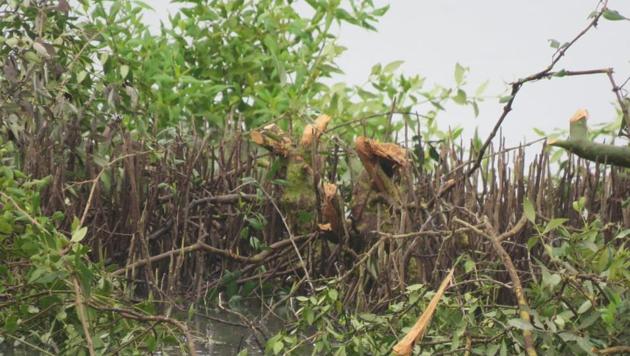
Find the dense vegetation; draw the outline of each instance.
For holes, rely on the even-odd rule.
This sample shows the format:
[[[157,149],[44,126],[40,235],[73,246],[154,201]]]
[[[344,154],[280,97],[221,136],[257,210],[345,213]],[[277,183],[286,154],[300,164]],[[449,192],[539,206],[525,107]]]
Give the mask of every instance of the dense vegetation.
[[[453,87],[427,86],[423,77],[400,74],[397,62],[374,66],[365,86],[331,85],[328,79],[342,71],[334,62],[343,50],[332,33],[337,26],[357,26],[373,31],[388,8],[375,6],[371,0],[331,1],[307,0],[308,18],[289,0],[179,0],[183,8],[153,34],[142,21],[147,5],[139,1],[9,1],[0,2],[0,339],[1,344],[43,354],[142,354],[175,348],[193,355],[200,335],[185,321],[209,305],[239,316],[253,332],[250,352],[336,354],[488,354],[582,354],[628,352],[630,345],[630,250],[630,187],[628,147],[593,143],[596,136],[630,136],[630,118],[624,84],[610,68],[576,72],[559,66],[573,44],[600,21],[622,21],[626,18],[601,1],[583,31],[564,44],[551,42],[557,50],[549,67],[515,82],[500,100],[505,107],[491,135],[461,144],[461,129],[441,131],[436,124],[447,103],[469,106],[475,116],[485,88],[468,88],[466,67],[455,65]],[[523,148],[492,144],[503,121],[509,114],[521,87],[537,80],[599,74],[610,79],[619,116],[591,133],[586,129],[586,112],[580,111],[572,118],[569,138],[541,145],[540,155],[526,160]],[[254,300],[265,308],[264,314],[250,318],[238,312],[238,305]],[[283,319],[283,330],[265,330],[268,318]]]

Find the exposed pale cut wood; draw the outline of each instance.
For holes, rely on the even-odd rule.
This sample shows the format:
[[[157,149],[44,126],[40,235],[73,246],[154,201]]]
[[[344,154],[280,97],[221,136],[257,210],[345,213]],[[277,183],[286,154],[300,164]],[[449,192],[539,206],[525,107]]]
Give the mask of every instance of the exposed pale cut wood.
[[[355,141],[355,148],[360,159],[363,165],[375,186],[378,191],[386,194],[391,198],[398,201],[398,190],[391,179],[391,175],[394,169],[405,167],[409,164],[407,157],[407,151],[403,148],[395,144],[387,143],[383,143],[360,136]]]
[[[570,122],[575,122],[583,119],[587,119],[589,115],[587,110],[585,109],[578,109],[575,114],[570,118]]]
[[[250,133],[250,137],[253,142],[285,157],[288,156],[291,149],[292,142],[288,135],[280,128],[274,124],[270,124],[259,130],[254,130]]]
[[[406,150],[397,144],[389,143],[381,143],[379,141],[360,136],[355,141],[358,154],[373,162],[378,158],[384,159],[390,161],[393,165],[406,167],[409,163]]]
[[[454,268],[453,268],[442,281],[438,290],[430,302],[427,308],[404,338],[399,341],[399,343],[394,346],[393,349],[395,355],[404,356],[411,355],[414,344],[422,339],[428,327],[439,302],[443,296],[446,290],[451,284]]]
[[[330,116],[323,114],[318,117],[313,124],[308,124],[305,128],[300,142],[302,146],[307,146],[311,145],[314,140],[317,140],[326,129],[328,124],[331,120]]]

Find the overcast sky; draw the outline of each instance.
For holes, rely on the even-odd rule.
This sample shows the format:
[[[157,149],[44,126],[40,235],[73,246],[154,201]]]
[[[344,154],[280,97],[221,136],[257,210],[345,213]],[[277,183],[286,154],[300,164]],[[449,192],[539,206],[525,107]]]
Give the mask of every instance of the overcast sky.
[[[335,80],[353,84],[364,84],[374,64],[402,60],[406,61],[401,68],[406,74],[420,74],[432,82],[448,86],[454,84],[453,70],[456,62],[470,68],[469,82],[472,91],[485,80],[491,80],[486,95],[501,95],[509,82],[541,70],[550,63],[554,51],[549,45],[548,39],[556,39],[562,43],[570,40],[588,24],[587,16],[595,9],[597,0],[531,0],[527,1],[505,0],[410,0],[382,1],[376,0],[380,4],[391,3],[390,9],[379,24],[377,32],[371,32],[345,25],[338,31],[339,42],[348,49],[337,62],[346,73]],[[592,124],[610,121],[615,118],[614,96],[607,78],[602,76],[562,78],[527,84],[518,95],[512,111],[502,128],[510,143],[536,138],[533,126],[550,132],[555,128],[566,128],[568,118],[579,108],[589,109]],[[556,68],[574,70],[614,67],[618,82],[623,82],[630,74],[630,21],[612,21],[602,20],[596,30],[592,30],[571,49]],[[469,135],[477,125],[483,138],[488,133],[501,113],[501,106],[496,99],[490,97],[482,107],[480,116],[475,118],[471,109],[453,106],[440,116],[439,125],[444,128],[461,124]],[[157,16],[147,16],[147,21],[155,26],[177,8],[167,0],[155,0],[150,2]],[[609,0],[609,6],[630,18],[630,0]]]

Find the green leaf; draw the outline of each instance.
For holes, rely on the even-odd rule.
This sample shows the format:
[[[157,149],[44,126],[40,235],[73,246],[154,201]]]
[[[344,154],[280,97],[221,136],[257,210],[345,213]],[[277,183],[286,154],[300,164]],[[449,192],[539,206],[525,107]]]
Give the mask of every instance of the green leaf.
[[[77,75],[77,83],[80,84],[86,77],[87,76],[87,72],[85,71],[80,71]]]
[[[466,72],[466,68],[461,65],[458,63],[456,63],[454,73],[455,80],[457,85],[459,86],[463,84],[465,72]]]
[[[80,226],[80,220],[75,216],[71,224],[71,229],[72,231],[76,231]]]
[[[81,227],[73,232],[72,234],[71,241],[74,242],[79,242],[83,240],[87,233],[87,227]]]
[[[36,63],[38,64],[42,62],[40,58],[36,53],[31,51],[28,51],[24,53],[24,58],[28,61],[32,63]]]
[[[553,320],[553,321],[561,330],[564,329],[566,322],[564,318],[560,315],[556,315]]]
[[[127,76],[129,72],[129,66],[127,65],[122,65],[120,68],[120,73],[122,78],[125,79]]]
[[[379,317],[377,315],[370,313],[361,313],[357,316],[363,320],[374,323],[374,322],[378,321]]]
[[[507,346],[504,339],[502,339],[500,352],[499,353],[500,356],[507,356],[508,352],[507,351]]]
[[[467,96],[465,92],[461,89],[457,89],[457,94],[452,98],[454,102],[460,105],[465,105],[467,102]]]
[[[282,341],[279,340],[275,342],[273,346],[273,350],[274,354],[279,354],[282,350],[284,346],[282,342]]]
[[[480,96],[484,94],[489,84],[489,82],[488,80],[484,82],[476,89],[475,94],[475,96],[479,97]]]
[[[533,128],[534,133],[535,133],[539,136],[544,137],[548,135],[542,130],[538,128]]]
[[[543,234],[545,234],[556,229],[558,227],[564,224],[564,223],[569,220],[565,218],[557,218],[549,221],[544,230]]]
[[[6,221],[5,219],[0,217],[0,234],[4,234],[7,235],[13,232],[13,226]]]
[[[608,20],[613,21],[626,20],[627,18],[620,14],[618,11],[610,9],[606,9],[603,14],[603,17]]]
[[[566,76],[567,73],[566,70],[562,69],[563,70],[560,70],[556,73],[554,75],[555,77],[559,77],[560,78]]]
[[[387,5],[380,8],[375,9],[372,13],[372,15],[377,16],[382,16],[389,10],[390,6],[391,5]]]
[[[399,60],[398,61],[394,61],[386,65],[383,70],[383,73],[391,73],[398,69],[404,62],[405,61]]]
[[[523,203],[524,213],[527,218],[530,222],[535,223],[536,215],[536,213],[533,205],[531,201],[527,198],[525,198]]]
[[[577,212],[581,214],[583,210],[586,202],[586,198],[584,197],[580,197],[579,200],[573,202],[572,205],[573,209]]]
[[[587,353],[592,354],[595,345],[592,343],[590,341],[587,337],[580,337],[579,339],[578,337],[577,343],[580,347],[584,351]]]
[[[380,74],[382,70],[382,65],[379,63],[372,66],[370,75],[376,76]]]
[[[498,352],[501,345],[497,344],[488,345],[485,355],[490,356],[494,355]]]
[[[508,324],[513,327],[523,330],[533,330],[533,327],[530,322],[524,320],[520,318],[515,318],[508,320]]]
[[[475,262],[470,259],[467,259],[464,263],[464,269],[467,274],[475,269]]]
[[[552,290],[556,286],[561,282],[561,276],[557,274],[551,274],[546,270],[548,269],[542,269],[542,284]]]
[[[622,239],[628,236],[630,236],[630,229],[626,229],[622,231],[614,238],[617,239]]]
[[[529,238],[527,242],[527,246],[530,251],[534,246],[536,246],[539,241],[539,236],[534,236],[530,238]]]
[[[6,38],[5,43],[10,47],[16,47],[18,45],[19,41],[19,39],[15,37],[11,37],[7,39]]]
[[[583,314],[587,311],[592,307],[592,304],[590,300],[586,300],[579,308],[577,312],[579,313],[577,314]]]

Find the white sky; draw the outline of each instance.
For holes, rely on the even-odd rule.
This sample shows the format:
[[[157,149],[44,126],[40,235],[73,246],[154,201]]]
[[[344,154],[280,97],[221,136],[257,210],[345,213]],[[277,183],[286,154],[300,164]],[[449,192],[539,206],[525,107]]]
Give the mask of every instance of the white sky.
[[[338,62],[345,74],[334,80],[354,84],[364,84],[373,65],[380,62],[384,64],[396,60],[405,60],[401,70],[408,74],[420,74],[430,81],[448,86],[454,84],[453,73],[455,62],[470,67],[469,82],[471,95],[477,86],[485,81],[491,80],[486,95],[500,95],[507,87],[506,83],[539,71],[549,64],[554,50],[549,46],[548,39],[554,38],[563,43],[571,39],[588,24],[587,16],[596,8],[596,0],[531,0],[527,1],[505,0],[409,0],[387,1],[375,0],[379,4],[391,3],[391,7],[377,27],[379,32],[370,32],[349,26],[343,26],[339,32],[339,43],[348,48]],[[589,109],[592,123],[608,122],[615,118],[614,96],[607,78],[602,76],[560,78],[527,84],[518,95],[512,111],[503,125],[503,132],[511,144],[537,137],[531,128],[536,127],[548,131],[558,128],[566,128],[568,118],[579,108]],[[597,29],[592,30],[569,50],[556,69],[582,70],[609,67],[615,68],[618,85],[630,76],[630,21],[608,21],[602,19]],[[487,135],[501,113],[502,105],[494,98],[488,98],[481,108],[481,115],[475,119],[471,109],[451,105],[439,117],[439,127],[463,126],[468,138],[471,134],[477,125],[483,138]],[[176,7],[167,0],[154,0],[149,3],[156,11],[156,16],[146,16],[148,22],[155,26],[162,20],[166,20],[168,12],[176,11]],[[609,6],[630,18],[630,0],[609,0]]]

